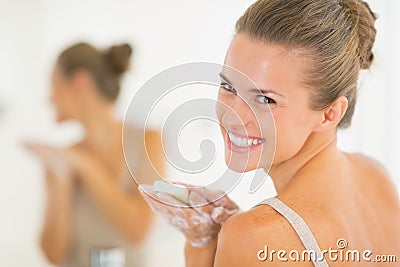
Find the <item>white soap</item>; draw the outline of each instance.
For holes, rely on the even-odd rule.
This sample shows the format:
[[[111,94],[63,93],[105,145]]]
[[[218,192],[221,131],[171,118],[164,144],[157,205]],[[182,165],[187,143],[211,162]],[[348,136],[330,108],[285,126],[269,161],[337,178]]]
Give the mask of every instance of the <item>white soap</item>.
[[[181,185],[173,185],[167,182],[161,181],[155,181],[153,185],[153,190],[157,192],[163,192],[168,194],[176,198],[186,204],[188,204],[189,200],[189,190],[185,187]]]

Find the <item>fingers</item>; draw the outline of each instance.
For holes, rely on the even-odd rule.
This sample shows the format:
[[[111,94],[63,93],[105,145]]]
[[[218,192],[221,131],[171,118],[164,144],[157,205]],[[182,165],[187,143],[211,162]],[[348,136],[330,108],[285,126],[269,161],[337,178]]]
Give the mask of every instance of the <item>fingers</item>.
[[[214,208],[211,214],[211,216],[214,222],[217,223],[222,224],[230,217],[235,214],[239,212],[239,209],[234,209],[230,210],[226,209],[221,206]]]
[[[213,190],[209,189],[206,187],[198,187],[194,188],[190,188],[191,193],[192,191],[197,193],[201,195],[215,206],[221,206],[229,210],[233,210],[238,208],[238,206],[228,197],[226,193],[221,190]]]
[[[54,177],[55,176],[60,177],[65,177],[70,175],[71,171],[69,167],[64,160],[61,155],[62,155],[61,150],[58,148],[53,147],[37,143],[32,143],[26,142],[24,144],[27,149],[34,153],[42,160],[45,167],[47,171],[52,173]]]
[[[46,163],[55,161],[55,159],[59,158],[59,149],[52,147],[40,144],[34,143],[25,143],[25,147],[30,151],[34,153],[38,156]]]
[[[30,141],[24,141],[23,143],[22,141],[22,145],[27,148],[30,149],[34,149],[38,147],[43,147],[44,145],[34,142]]]
[[[188,188],[189,189],[197,187],[198,186],[192,185],[178,181],[171,181],[172,184],[182,185]]]
[[[139,187],[139,191],[155,212],[162,212],[171,214],[175,215],[177,214],[185,216],[189,219],[197,215],[203,214],[211,214],[213,206],[209,205],[203,205],[208,202],[200,195],[194,192],[190,194],[189,199],[189,206],[181,201],[166,193],[160,192],[155,192],[150,185],[141,184]]]
[[[190,208],[182,208],[184,207],[189,207],[184,203],[166,193],[153,191],[151,185],[143,185],[143,184],[139,186],[139,190],[146,201],[149,205],[153,212],[157,213],[162,217],[170,224],[179,229],[184,233],[193,229],[197,222],[192,222],[191,219],[194,218],[197,213],[196,209]]]
[[[231,211],[235,213],[239,208],[236,203],[229,198],[226,193],[221,190],[213,190],[203,186],[196,186],[181,182],[172,182],[175,184],[182,185],[188,188],[190,193],[188,198],[192,198],[192,203],[188,203],[193,207],[200,206],[204,206],[208,204],[212,204],[213,206],[217,207],[221,206],[228,210],[233,210]]]
[[[163,202],[160,204],[166,204],[171,206],[180,207],[189,207],[188,205],[184,203],[172,196],[166,193],[154,191],[152,186],[150,185],[144,184],[140,184],[138,188],[143,197],[147,200],[148,199],[152,201],[153,202]]]
[[[154,211],[156,211],[155,207],[159,204],[154,202],[158,202],[158,200],[156,193],[156,192],[153,191],[151,185],[144,184],[140,184],[138,187],[139,191],[143,197],[152,209]]]
[[[159,201],[157,196],[155,192],[151,190],[151,186],[149,185],[141,185],[137,188],[139,188],[139,191],[152,210],[153,212],[157,213],[163,209],[162,203]]]
[[[192,188],[190,194],[191,197],[196,198],[196,203],[202,202],[204,205],[206,200],[208,202],[212,201],[211,205],[204,206],[202,210],[208,212],[215,223],[223,224],[228,218],[235,214],[239,212],[239,208],[223,191],[217,190],[211,190],[204,187],[199,187],[197,188]],[[192,203],[189,204],[193,205]]]
[[[191,206],[198,211],[203,213],[210,214],[210,216],[213,209],[213,206],[208,203],[210,202],[201,195],[194,191],[191,191],[189,195],[189,202],[190,206]]]
[[[31,143],[26,142],[24,145],[28,150],[42,157],[50,152],[50,148],[43,145],[35,143]]]
[[[162,192],[156,192],[156,197],[160,200],[166,204],[172,205],[176,207],[187,207],[189,206],[176,198],[166,193]]]
[[[146,184],[139,184],[138,187],[139,191],[142,193],[146,194],[146,192],[150,193],[154,190],[152,190],[152,185]]]
[[[210,189],[204,186],[200,186],[192,185],[185,183],[177,181],[174,181],[173,184],[182,185],[188,188],[190,192],[195,192],[198,194],[203,196],[206,201],[203,201],[203,205],[204,204],[212,202],[215,206],[222,206],[228,209],[235,209],[239,207],[227,196],[227,195],[224,191],[220,190],[216,190]]]
[[[192,191],[189,196],[189,206],[181,201],[166,193],[162,192],[154,192],[152,185],[141,184],[138,189],[153,211],[165,219],[168,223],[177,228],[184,234],[189,242],[194,246],[203,247],[212,241],[220,230],[221,225],[213,221],[211,217],[214,207],[213,205],[207,204],[209,202],[202,195]],[[224,213],[223,216],[216,216],[216,218],[222,220],[227,217],[227,213]]]
[[[210,214],[210,215],[215,223],[222,223],[228,219],[231,216],[239,212],[239,209],[237,205],[225,195],[220,199],[212,203],[208,200],[213,197],[218,197],[222,191],[210,190],[206,188],[192,188],[190,192],[189,199],[189,203],[190,207],[201,213]],[[156,192],[153,190],[151,185],[142,184],[138,186],[141,193],[150,204],[157,210],[165,204],[177,207],[189,207],[184,203],[166,193]]]
[[[28,141],[26,141],[21,144],[26,148],[31,151],[34,151],[35,147],[36,144]]]
[[[194,191],[191,191],[189,195],[189,204],[194,207],[196,207],[208,204],[208,202],[206,198],[205,198],[201,195]]]

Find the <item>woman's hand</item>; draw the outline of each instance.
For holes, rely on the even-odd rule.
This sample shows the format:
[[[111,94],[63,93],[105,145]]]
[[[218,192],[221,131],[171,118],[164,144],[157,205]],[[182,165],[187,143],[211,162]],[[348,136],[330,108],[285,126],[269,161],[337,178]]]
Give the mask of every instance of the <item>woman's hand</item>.
[[[168,194],[154,191],[151,185],[140,185],[139,188],[143,196],[154,212],[160,215],[170,224],[181,231],[185,236],[188,242],[194,247],[204,247],[213,242],[216,238],[221,228],[221,224],[228,218],[239,211],[237,205],[226,196],[224,196],[211,204],[209,199],[214,200],[217,195],[221,196],[221,192],[212,191],[204,188],[198,188],[188,187],[189,191],[189,203],[185,204]]]
[[[37,143],[24,143],[25,147],[30,151],[37,155],[42,161],[46,170],[50,176],[55,177],[62,178],[66,178],[72,176],[73,171],[71,167],[65,159],[65,155],[64,149]]]
[[[203,197],[208,203],[212,204],[213,207],[211,216],[214,222],[222,224],[230,217],[235,214],[239,212],[240,210],[236,203],[231,200],[226,194],[226,193],[220,190],[211,190],[205,187],[193,187],[189,185],[186,185],[190,191],[190,192],[194,192],[199,195]]]
[[[72,174],[77,177],[81,177],[93,174],[94,172],[99,170],[103,170],[103,166],[88,152],[82,149],[78,148],[64,148],[56,147],[38,143],[25,143],[25,147],[26,147],[32,152],[36,154],[43,162],[47,170],[49,170],[54,176],[60,177],[71,176]]]

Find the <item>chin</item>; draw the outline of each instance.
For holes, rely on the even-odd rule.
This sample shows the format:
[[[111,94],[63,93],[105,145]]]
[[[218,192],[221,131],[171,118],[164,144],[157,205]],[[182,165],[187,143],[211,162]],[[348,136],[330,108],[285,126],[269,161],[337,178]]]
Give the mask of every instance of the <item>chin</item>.
[[[61,113],[57,112],[56,115],[56,122],[60,123],[65,121],[69,119],[68,117]]]
[[[229,164],[227,164],[227,167],[231,170],[238,173],[244,173],[252,171],[258,169],[258,167],[252,167],[248,166],[245,168],[241,168],[237,165]]]
[[[263,149],[265,144],[260,144],[254,147],[247,147],[241,146],[243,147],[236,146],[227,138],[225,141],[225,162],[228,168],[233,171],[240,173],[252,171],[262,167],[261,158]]]
[[[56,122],[60,123],[66,120],[65,118],[57,115],[56,118]]]
[[[233,171],[235,172],[242,173],[252,171],[257,169],[260,168],[258,158],[251,157],[253,156],[251,155],[233,155],[228,151],[226,151],[225,158],[225,162],[228,168]]]

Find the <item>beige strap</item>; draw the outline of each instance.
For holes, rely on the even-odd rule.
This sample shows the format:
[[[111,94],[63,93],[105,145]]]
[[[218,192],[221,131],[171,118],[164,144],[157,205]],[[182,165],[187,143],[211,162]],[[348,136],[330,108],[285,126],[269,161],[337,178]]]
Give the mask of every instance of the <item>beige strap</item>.
[[[311,258],[315,267],[329,267],[326,261],[322,256],[322,253],[315,238],[314,237],[310,229],[304,220],[294,211],[283,202],[276,198],[268,198],[257,205],[261,205],[265,204],[270,206],[273,208],[284,217],[285,217],[292,226],[296,232],[307,251],[313,251],[316,255],[309,254],[313,256]]]

